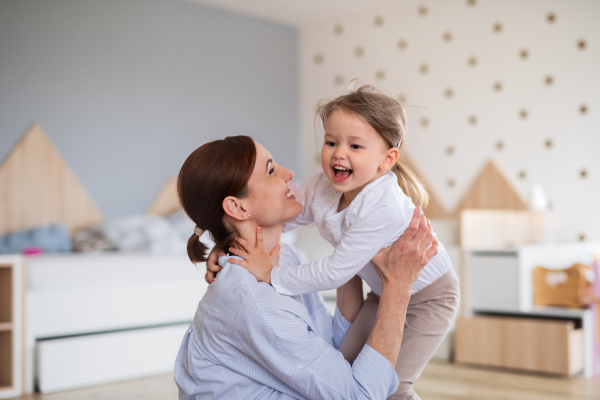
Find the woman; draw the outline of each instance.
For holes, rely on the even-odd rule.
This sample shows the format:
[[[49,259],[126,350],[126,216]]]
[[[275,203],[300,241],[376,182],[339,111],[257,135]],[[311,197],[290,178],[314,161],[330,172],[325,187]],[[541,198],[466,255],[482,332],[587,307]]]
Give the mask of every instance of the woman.
[[[242,267],[230,263],[222,256],[219,261],[223,268],[200,302],[194,319],[183,340],[175,365],[175,379],[182,399],[225,398],[289,399],[294,398],[327,399],[384,399],[395,391],[398,381],[394,368],[400,348],[406,310],[410,295],[410,288],[422,268],[437,252],[437,244],[421,211],[417,210],[409,228],[392,247],[382,250],[372,261],[382,279],[383,289],[374,329],[352,367],[337,350],[362,304],[361,280],[356,278],[338,289],[338,306],[332,319],[318,293],[291,297],[278,294],[270,285],[259,281]],[[304,261],[292,247],[280,245],[281,229],[284,223],[302,211],[289,186],[294,173],[276,164],[266,149],[247,136],[236,136],[205,144],[192,153],[185,162],[179,174],[178,191],[182,207],[197,226],[188,243],[188,254],[193,263],[205,261],[207,248],[198,239],[205,229],[221,247],[244,247],[250,254],[265,254],[255,249],[275,249],[268,257],[277,258],[281,247],[280,265],[296,265]]]

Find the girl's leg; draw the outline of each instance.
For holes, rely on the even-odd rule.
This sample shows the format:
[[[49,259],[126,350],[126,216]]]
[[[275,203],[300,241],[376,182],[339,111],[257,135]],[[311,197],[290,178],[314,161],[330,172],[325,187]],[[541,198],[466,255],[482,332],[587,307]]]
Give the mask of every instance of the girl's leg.
[[[347,361],[352,364],[364,346],[375,324],[379,301],[379,297],[373,293],[369,292],[366,299],[339,349],[342,353]]]
[[[416,400],[420,399],[412,388],[414,383],[447,334],[456,316],[460,299],[458,278],[452,269],[451,270],[436,281],[412,296],[408,306],[401,348],[396,368],[400,383],[396,392],[388,399]],[[339,350],[351,364],[358,355],[366,342],[375,322],[379,297],[370,292],[367,298]]]
[[[388,398],[395,400],[416,400],[421,398],[415,393],[412,387],[414,383],[420,376],[423,370],[447,334],[457,314],[460,298],[459,284],[457,276],[452,269],[444,275],[427,287],[411,296],[407,312],[401,348],[396,368],[400,382],[396,393]]]

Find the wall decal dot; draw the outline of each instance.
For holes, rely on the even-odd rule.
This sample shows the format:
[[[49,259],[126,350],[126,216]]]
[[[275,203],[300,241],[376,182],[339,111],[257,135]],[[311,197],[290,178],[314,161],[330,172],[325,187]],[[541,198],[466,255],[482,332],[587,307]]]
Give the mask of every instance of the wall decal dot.
[[[450,42],[452,40],[452,36],[451,32],[447,32],[449,31],[445,32],[444,33],[442,37],[445,42]]]
[[[582,179],[585,179],[588,175],[588,173],[586,169],[582,169],[579,174]]]
[[[553,205],[552,201],[548,201],[547,208],[548,210],[552,210],[553,209]]]
[[[403,94],[399,94],[397,97],[398,102],[403,103],[405,103],[407,100],[406,96]]]
[[[498,141],[495,146],[497,150],[501,151],[502,149],[503,151],[504,145],[502,141]]]
[[[526,119],[528,116],[528,111],[525,109],[523,109],[519,111],[519,117],[522,119]]]
[[[333,30],[335,35],[341,35],[343,33],[344,29],[343,25],[339,24],[338,24],[336,25],[335,25]]]
[[[502,91],[503,87],[502,83],[499,81],[498,81],[494,83],[493,87],[494,91],[498,92]]]
[[[502,24],[499,22],[497,22],[493,24],[493,29],[495,33],[500,33],[502,30]]]
[[[554,79],[551,75],[547,75],[544,80],[544,81],[547,86],[550,86],[554,83]]]
[[[385,77],[385,71],[383,70],[378,70],[375,75],[376,79],[379,80],[383,80]]]
[[[334,79],[334,81],[335,85],[339,86],[343,85],[344,81],[344,80],[343,76],[339,75],[337,75]]]
[[[354,52],[355,56],[360,58],[361,57],[364,55],[364,48],[359,46],[355,48]]]
[[[522,49],[519,54],[519,56],[523,59],[527,59],[529,56],[529,51],[526,49]]]
[[[324,58],[322,54],[316,54],[314,58],[315,65],[316,64],[322,64],[324,60]]]
[[[397,47],[399,50],[403,50],[406,49],[407,45],[407,42],[405,40],[401,39],[397,41]]]
[[[452,98],[454,95],[454,90],[452,88],[448,88],[444,91],[444,95],[448,98]]]
[[[380,27],[384,24],[384,20],[383,17],[379,16],[376,16],[374,20],[374,25],[378,27]]]
[[[579,112],[583,115],[587,114],[588,110],[588,107],[584,104],[582,104],[579,108]]]
[[[577,43],[577,47],[581,50],[585,50],[587,46],[587,44],[585,40],[584,39],[580,39]]]
[[[448,156],[452,156],[453,155],[455,151],[453,147],[452,146],[448,146],[446,149],[446,153]]]
[[[522,170],[520,171],[519,171],[518,175],[520,179],[525,179],[526,177],[526,171]]]
[[[429,68],[427,64],[421,64],[419,67],[419,72],[423,74],[426,74],[429,70]]]
[[[551,13],[548,13],[546,18],[548,22],[552,24],[553,23],[556,21],[556,15],[554,13],[550,12]]]
[[[472,57],[469,57],[468,62],[469,66],[473,67],[477,65],[477,60],[474,56],[470,56]]]
[[[418,9],[418,13],[420,16],[424,16],[427,15],[428,11],[427,7],[425,6],[420,6]]]
[[[448,187],[454,187],[455,183],[456,182],[452,179],[448,179],[447,182],[446,181]]]
[[[420,121],[420,123],[423,128],[427,128],[429,125],[429,119],[425,117],[423,117]]]
[[[578,239],[578,240],[583,242],[584,240],[585,242],[586,238],[585,234],[581,233],[583,234],[579,234]]]
[[[471,115],[470,117],[469,115],[468,121],[470,125],[476,125],[477,123],[477,117],[475,115]]]
[[[467,5],[472,7],[476,5],[476,0],[467,0]]]
[[[551,139],[547,139],[544,144],[545,144],[545,147],[549,149],[552,148],[553,144],[553,141]]]

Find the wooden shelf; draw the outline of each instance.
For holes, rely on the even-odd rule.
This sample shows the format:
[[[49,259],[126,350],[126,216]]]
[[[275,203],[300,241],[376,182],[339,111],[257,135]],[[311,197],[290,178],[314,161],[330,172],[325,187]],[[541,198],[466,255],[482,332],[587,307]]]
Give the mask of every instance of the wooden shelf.
[[[22,354],[20,350],[22,333],[21,328],[21,271],[22,257],[17,255],[0,255],[0,399],[18,396],[22,393],[21,367],[21,360]]]

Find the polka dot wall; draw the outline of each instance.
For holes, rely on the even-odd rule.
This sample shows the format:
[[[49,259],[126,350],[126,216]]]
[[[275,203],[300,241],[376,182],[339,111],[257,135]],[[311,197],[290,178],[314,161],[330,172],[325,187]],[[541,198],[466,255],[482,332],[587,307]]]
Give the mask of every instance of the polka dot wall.
[[[318,101],[347,93],[350,80],[356,78],[377,88],[407,105],[409,135],[407,143],[408,153],[446,208],[453,210],[488,159],[493,159],[524,199],[529,199],[533,184],[541,185],[551,204],[552,236],[559,240],[600,240],[600,46],[600,1],[509,0],[505,1],[460,0],[406,1],[358,15],[301,25],[300,83],[304,170],[304,181],[320,170],[316,149],[320,148],[322,131],[317,120],[317,139],[315,144],[314,113]]]

